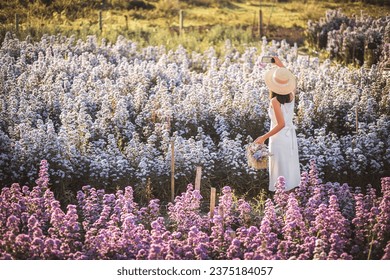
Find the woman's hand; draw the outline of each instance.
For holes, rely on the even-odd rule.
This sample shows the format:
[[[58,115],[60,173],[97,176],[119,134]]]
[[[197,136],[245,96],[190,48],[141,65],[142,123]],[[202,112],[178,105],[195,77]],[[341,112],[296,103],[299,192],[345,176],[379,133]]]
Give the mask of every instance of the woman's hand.
[[[266,139],[267,138],[263,136],[265,135],[258,137],[254,142],[257,144],[264,144],[264,143]]]
[[[273,57],[275,61],[274,64],[280,67],[284,67],[284,66],[280,59],[276,56]]]

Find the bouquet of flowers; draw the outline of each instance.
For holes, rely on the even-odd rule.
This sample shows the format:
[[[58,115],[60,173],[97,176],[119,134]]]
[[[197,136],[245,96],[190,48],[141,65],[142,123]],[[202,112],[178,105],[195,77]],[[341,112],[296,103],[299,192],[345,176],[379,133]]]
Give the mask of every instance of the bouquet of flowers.
[[[268,157],[271,156],[268,149],[267,145],[263,144],[252,143],[247,146],[246,150],[246,154],[248,163],[249,166],[255,169],[264,169],[268,168]]]

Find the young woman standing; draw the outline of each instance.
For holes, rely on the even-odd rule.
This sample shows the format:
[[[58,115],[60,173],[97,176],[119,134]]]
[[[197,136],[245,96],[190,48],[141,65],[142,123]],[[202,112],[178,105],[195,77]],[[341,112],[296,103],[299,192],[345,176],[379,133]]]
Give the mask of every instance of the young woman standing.
[[[272,155],[269,158],[269,191],[275,192],[275,184],[279,176],[283,176],[286,182],[285,189],[287,191],[291,190],[300,185],[300,174],[299,161],[295,128],[293,124],[294,106],[296,83],[295,76],[289,70],[285,68],[283,64],[278,57],[274,57],[276,66],[267,71],[264,76],[265,82],[270,91],[270,105],[268,111],[271,121],[271,130],[254,141],[259,144],[263,144],[269,137],[269,151]]]

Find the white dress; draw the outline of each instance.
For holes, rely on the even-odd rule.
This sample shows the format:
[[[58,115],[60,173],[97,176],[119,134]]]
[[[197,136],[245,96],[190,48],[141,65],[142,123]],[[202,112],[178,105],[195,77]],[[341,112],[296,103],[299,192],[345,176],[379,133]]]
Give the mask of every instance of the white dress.
[[[275,184],[279,176],[283,176],[286,182],[285,189],[287,191],[299,186],[300,182],[300,172],[297,142],[295,127],[293,124],[294,106],[294,101],[289,103],[281,104],[281,109],[285,123],[285,127],[274,135],[269,138],[269,150],[272,155],[269,158],[269,191],[275,191]],[[275,113],[270,102],[270,106],[268,111],[271,121],[271,129],[277,124]]]

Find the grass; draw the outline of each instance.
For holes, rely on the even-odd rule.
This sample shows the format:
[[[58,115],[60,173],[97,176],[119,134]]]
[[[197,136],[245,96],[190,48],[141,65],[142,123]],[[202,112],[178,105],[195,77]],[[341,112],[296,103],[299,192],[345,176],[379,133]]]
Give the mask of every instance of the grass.
[[[281,39],[286,38],[290,43],[297,42],[300,46],[304,45],[303,36],[308,20],[317,20],[325,15],[326,10],[340,8],[348,15],[363,13],[375,17],[384,16],[390,14],[390,7],[386,6],[383,7],[358,3],[341,4],[333,3],[300,0],[287,3],[278,3],[261,1],[261,7],[258,1],[233,1],[228,5],[195,6],[173,0],[151,0],[145,1],[157,7],[151,10],[120,9],[119,3],[124,4],[119,0],[111,0],[115,8],[105,9],[102,14],[103,30],[99,31],[99,7],[82,7],[74,10],[70,9],[51,11],[50,6],[46,7],[37,0],[29,6],[21,6],[17,0],[0,5],[0,39],[2,39],[7,31],[15,31],[15,13],[19,14],[19,37],[23,39],[28,35],[38,40],[43,34],[54,34],[75,35],[79,38],[84,39],[89,35],[96,35],[100,38],[105,38],[114,43],[118,35],[122,35],[132,40],[139,42],[140,46],[153,45],[165,45],[169,49],[182,45],[189,50],[203,51],[212,45],[218,52],[222,49],[226,39],[230,39],[238,49],[245,45],[259,45],[259,37],[257,29],[259,8],[262,10],[265,35],[270,39]],[[184,10],[185,15],[184,20],[185,33],[179,36],[179,19],[178,14],[180,9]]]

